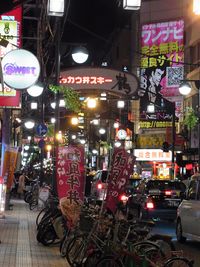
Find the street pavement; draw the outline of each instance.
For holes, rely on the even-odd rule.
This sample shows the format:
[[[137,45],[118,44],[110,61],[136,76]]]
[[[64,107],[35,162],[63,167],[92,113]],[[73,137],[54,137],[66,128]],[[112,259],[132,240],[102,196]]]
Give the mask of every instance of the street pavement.
[[[36,226],[35,222],[38,211],[30,211],[28,204],[21,200],[14,199],[12,202],[14,204],[13,209],[5,212],[5,218],[0,218],[0,237],[1,241],[0,248],[0,266],[5,267],[68,267],[70,267],[66,260],[61,257],[59,251],[59,247],[57,246],[46,247],[36,241]],[[188,241],[184,244],[180,244],[176,241],[175,230],[175,223],[163,222],[157,222],[155,228],[153,229],[153,233],[169,235],[173,237],[176,249],[183,251],[183,255],[195,261],[194,267],[200,267],[200,242]]]
[[[184,256],[194,260],[194,266],[192,267],[200,267],[200,253],[199,255],[200,247],[200,242],[196,242],[189,240],[188,240],[183,244],[178,243],[176,237],[176,233],[175,231],[176,227],[175,222],[158,221],[156,224],[155,228],[153,228],[153,233],[169,235],[172,236],[172,239],[174,243],[176,250],[181,251],[182,251],[183,255]]]
[[[50,247],[46,247],[38,243],[36,239],[36,226],[35,221],[38,211],[30,211],[28,204],[21,200],[17,200],[13,199],[12,202],[13,206],[13,210],[5,211],[5,218],[0,218],[0,237],[1,241],[0,248],[0,266],[5,267],[58,267],[69,267],[67,261],[60,256],[59,250],[59,246]]]

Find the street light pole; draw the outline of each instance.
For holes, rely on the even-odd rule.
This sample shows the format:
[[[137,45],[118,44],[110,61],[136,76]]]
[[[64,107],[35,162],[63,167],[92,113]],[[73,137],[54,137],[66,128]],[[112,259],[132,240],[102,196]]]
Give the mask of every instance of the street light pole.
[[[190,93],[192,89],[189,83],[187,82],[194,82],[195,84],[195,86],[198,91],[198,172],[200,172],[200,80],[186,80],[179,86],[179,90],[181,94],[185,96],[189,94],[190,94]]]
[[[175,117],[175,102],[171,102],[173,107],[172,116],[172,142],[171,146],[172,156],[171,171],[171,177],[169,178],[174,179],[175,174],[174,170],[175,164],[175,146],[176,132]]]

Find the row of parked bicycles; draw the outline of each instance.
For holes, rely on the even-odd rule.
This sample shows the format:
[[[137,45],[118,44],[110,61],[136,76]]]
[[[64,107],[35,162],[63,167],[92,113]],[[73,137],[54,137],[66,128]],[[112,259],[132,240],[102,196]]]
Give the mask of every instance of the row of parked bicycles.
[[[108,212],[103,211],[97,206],[86,203],[80,208],[80,214],[78,223],[73,228],[69,227],[68,220],[65,214],[61,211],[58,198],[50,194],[43,209],[39,211],[36,220],[37,233],[36,235],[37,241],[45,246],[49,246],[58,244],[60,251],[60,255],[66,259],[70,266],[95,267],[93,266],[102,267],[192,267],[194,262],[182,255],[182,251],[176,251],[174,245],[170,236],[152,234],[152,229],[155,222],[142,220],[131,220],[131,221],[119,219],[121,217],[116,215],[114,216]],[[121,212],[118,209],[118,214]]]

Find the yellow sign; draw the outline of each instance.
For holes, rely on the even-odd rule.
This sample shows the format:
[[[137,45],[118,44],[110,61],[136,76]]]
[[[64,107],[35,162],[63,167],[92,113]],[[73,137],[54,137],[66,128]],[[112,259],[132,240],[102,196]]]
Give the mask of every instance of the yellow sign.
[[[5,179],[7,179],[6,183],[7,185],[7,189],[10,190],[12,186],[13,182],[14,172],[16,167],[18,151],[18,148],[6,148],[4,156],[3,167],[2,173],[2,177]]]

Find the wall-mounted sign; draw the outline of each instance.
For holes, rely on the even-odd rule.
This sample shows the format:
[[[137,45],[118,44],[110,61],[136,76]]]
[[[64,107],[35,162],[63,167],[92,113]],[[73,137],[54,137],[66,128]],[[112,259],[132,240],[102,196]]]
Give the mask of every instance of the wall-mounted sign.
[[[139,82],[137,77],[133,73],[125,72],[107,68],[92,68],[86,67],[88,68],[81,68],[71,69],[61,72],[61,77],[60,84],[62,84],[72,88],[75,90],[101,90],[108,91],[122,95],[129,96],[133,95],[138,89]]]
[[[172,159],[172,155],[171,151],[167,152],[164,152],[160,149],[134,149],[134,156],[136,156],[136,161],[161,161],[159,162],[167,161],[171,161]]]
[[[5,48],[2,44],[2,46],[0,46],[0,56],[1,58],[10,51],[16,49],[17,47],[21,48],[21,44],[22,20],[22,7],[20,6],[6,13],[2,14],[0,14],[0,37],[9,42]],[[19,107],[20,103],[20,92],[13,89],[4,84],[4,88],[0,83],[0,107]]]
[[[18,50],[13,50],[9,52],[3,57],[2,62],[2,66],[4,81],[7,85],[15,89],[25,89],[31,86],[36,83],[39,77],[40,73],[40,65],[38,60],[35,55],[28,51],[23,49],[16,49]]]

